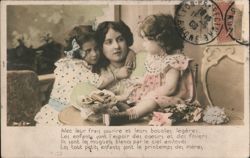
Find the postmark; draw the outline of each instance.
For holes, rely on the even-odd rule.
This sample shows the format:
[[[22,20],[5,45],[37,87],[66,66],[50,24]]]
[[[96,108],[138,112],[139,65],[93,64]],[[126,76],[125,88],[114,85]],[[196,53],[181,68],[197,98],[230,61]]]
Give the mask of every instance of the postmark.
[[[232,2],[225,13],[224,23],[225,27],[226,30],[229,37],[234,40],[238,43],[244,45],[249,45],[249,39],[248,39],[247,38],[247,32],[243,32],[247,30],[242,29],[244,21],[242,20],[243,14],[242,15],[242,10],[239,9],[235,3],[236,2]],[[248,37],[249,38],[249,35]]]
[[[177,6],[175,14],[175,21],[177,28],[178,31],[181,37],[186,41],[192,44],[199,45],[201,45],[209,43],[216,39],[223,27],[223,16],[221,11],[217,4],[214,1],[210,0],[185,0],[178,6]]]

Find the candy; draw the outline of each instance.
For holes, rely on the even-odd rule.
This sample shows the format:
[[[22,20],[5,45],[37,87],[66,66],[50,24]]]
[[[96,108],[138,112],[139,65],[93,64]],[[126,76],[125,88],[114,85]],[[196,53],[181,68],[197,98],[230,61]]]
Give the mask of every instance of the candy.
[[[92,110],[95,109],[93,112],[95,113],[99,111],[100,113],[100,111],[104,112],[108,110],[108,108],[111,108],[115,106],[117,102],[115,95],[112,92],[105,90],[101,91],[97,91],[93,92],[88,96],[82,96],[79,98],[80,102],[80,103],[77,104],[82,108],[91,108]]]
[[[105,100],[103,96],[101,96],[98,94],[92,94],[91,97],[92,99],[98,101],[102,103],[104,103]]]

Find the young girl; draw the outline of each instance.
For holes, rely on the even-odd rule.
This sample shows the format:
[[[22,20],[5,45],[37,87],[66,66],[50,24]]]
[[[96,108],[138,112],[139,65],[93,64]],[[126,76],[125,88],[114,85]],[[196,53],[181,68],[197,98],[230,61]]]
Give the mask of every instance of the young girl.
[[[56,67],[57,67],[54,72],[55,76],[55,80],[52,92],[48,104],[42,107],[35,117],[35,121],[37,122],[37,125],[59,125],[61,124],[58,119],[58,115],[60,111],[68,105],[70,99],[70,95],[74,86],[80,83],[87,82],[99,88],[103,88],[109,84],[116,79],[120,79],[127,78],[129,74],[128,68],[125,66],[119,69],[119,71],[115,74],[107,74],[100,76],[96,73],[92,73],[92,66],[98,61],[99,57],[99,53],[95,33],[90,26],[82,26],[82,25],[74,28],[69,34],[69,38],[66,39],[67,47],[66,45],[65,51],[66,57],[61,59],[55,63]]]
[[[151,15],[144,19],[139,28],[139,35],[144,39],[143,45],[148,53],[145,63],[144,63],[146,71],[143,82],[138,88],[134,89],[128,99],[130,102],[132,101],[136,103],[134,107],[128,109],[124,112],[112,113],[103,115],[104,125],[116,125],[125,123],[130,120],[134,120],[144,116],[149,113],[157,109],[163,109],[169,106],[169,105],[192,102],[194,97],[194,87],[192,74],[189,65],[190,59],[180,52],[183,48],[183,42],[178,34],[175,26],[173,16],[160,14],[158,15]]]

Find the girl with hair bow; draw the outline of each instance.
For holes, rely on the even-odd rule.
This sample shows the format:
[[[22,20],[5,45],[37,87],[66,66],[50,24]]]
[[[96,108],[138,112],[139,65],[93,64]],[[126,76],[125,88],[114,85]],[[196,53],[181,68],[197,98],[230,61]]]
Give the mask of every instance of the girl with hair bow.
[[[67,56],[59,60],[55,64],[56,68],[54,72],[55,76],[55,81],[53,87],[48,104],[44,105],[36,115],[34,120],[37,122],[37,126],[42,125],[61,125],[58,119],[58,115],[61,110],[68,106],[70,99],[70,95],[73,89],[77,84],[82,83],[89,83],[100,89],[104,88],[112,82],[119,79],[127,78],[130,74],[127,67],[123,67],[115,74],[110,74],[100,75],[96,73],[93,73],[93,65],[95,65],[99,59],[99,50],[98,45],[96,39],[96,35],[91,26],[80,25],[73,28],[68,37],[65,41],[66,41],[65,54]]]

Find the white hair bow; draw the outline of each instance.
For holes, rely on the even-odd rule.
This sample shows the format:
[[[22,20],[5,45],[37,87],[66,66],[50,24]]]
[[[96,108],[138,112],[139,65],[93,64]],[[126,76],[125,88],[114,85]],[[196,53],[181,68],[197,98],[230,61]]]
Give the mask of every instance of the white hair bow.
[[[72,49],[68,51],[64,51],[64,53],[65,53],[67,57],[72,58],[73,58],[73,56],[74,52],[79,50],[80,52],[80,55],[83,57],[85,57],[85,52],[81,50],[80,49],[80,47],[75,38],[74,40],[73,38],[72,43]]]

